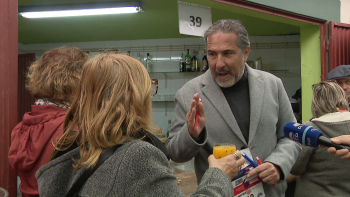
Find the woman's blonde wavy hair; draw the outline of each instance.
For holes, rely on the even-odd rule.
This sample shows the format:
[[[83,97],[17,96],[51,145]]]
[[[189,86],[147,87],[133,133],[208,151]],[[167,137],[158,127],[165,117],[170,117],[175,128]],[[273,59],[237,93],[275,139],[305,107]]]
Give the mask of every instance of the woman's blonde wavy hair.
[[[151,80],[149,75],[143,64],[131,57],[124,55],[107,53],[103,53],[87,61],[83,68],[82,76],[77,93],[69,110],[66,115],[64,125],[64,133],[58,141],[55,149],[59,151],[67,150],[75,141],[79,145],[80,153],[80,157],[79,161],[75,161],[74,167],[76,170],[84,166],[89,168],[94,166],[103,150],[125,141],[134,140],[142,129],[148,130],[152,130],[151,113],[152,109],[151,92]]]
[[[76,91],[77,85],[79,82],[83,64],[87,61],[88,57],[86,53],[75,47],[70,47],[64,46],[62,47],[53,49],[46,52],[38,60],[31,64],[28,71],[26,78],[26,86],[27,88],[35,98],[44,98],[48,99],[53,102],[67,101],[71,102],[74,94]]]
[[[313,91],[312,106],[311,106],[313,118],[317,118],[322,116],[323,115],[330,113],[338,112],[338,109],[345,110],[349,110],[346,94],[343,90],[336,82],[330,81],[324,81],[313,85]]]

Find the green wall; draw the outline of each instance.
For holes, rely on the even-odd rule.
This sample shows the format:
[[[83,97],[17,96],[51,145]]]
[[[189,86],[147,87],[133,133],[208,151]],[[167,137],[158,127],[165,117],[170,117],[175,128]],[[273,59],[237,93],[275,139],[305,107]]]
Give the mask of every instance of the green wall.
[[[302,95],[302,116],[303,122],[308,120],[312,117],[311,110],[312,94],[312,90],[311,85],[321,81],[321,64],[320,41],[320,27],[315,25],[306,25],[300,27],[301,34],[300,35],[301,60],[301,73]]]
[[[132,14],[96,16],[57,18],[35,19],[28,19],[21,17],[18,18],[19,37],[19,42],[25,44],[52,43],[79,42],[105,41],[124,40],[151,39],[192,37],[193,36],[179,34],[178,7],[177,0],[141,0],[144,12]],[[299,27],[301,22],[295,21],[269,14],[259,12],[208,0],[182,0],[188,2],[210,7],[212,12],[212,21],[214,22],[220,19],[228,18],[241,20],[246,27],[250,36],[280,35],[300,34]],[[42,5],[57,4],[97,2],[99,0],[19,0],[19,6]],[[116,0],[102,0],[105,1],[118,1]]]
[[[245,0],[252,2],[284,10],[300,14],[330,21],[333,21],[340,22],[340,10],[341,4],[340,0]]]

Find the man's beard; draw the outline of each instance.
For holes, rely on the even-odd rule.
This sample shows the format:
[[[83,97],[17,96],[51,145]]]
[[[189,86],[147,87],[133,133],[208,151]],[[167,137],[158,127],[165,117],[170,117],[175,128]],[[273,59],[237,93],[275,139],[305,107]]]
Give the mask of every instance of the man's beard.
[[[218,76],[218,73],[221,72],[226,72],[231,75],[233,76],[232,77],[231,81],[227,81],[229,80],[227,79],[223,81],[219,80],[220,79],[215,78],[216,83],[221,87],[223,88],[227,88],[232,86],[238,82],[240,80],[244,73],[244,66],[241,72],[240,72],[236,75],[232,75],[233,74],[232,73],[228,68],[224,68],[218,69],[216,71],[216,76]],[[228,83],[225,83],[226,82]]]

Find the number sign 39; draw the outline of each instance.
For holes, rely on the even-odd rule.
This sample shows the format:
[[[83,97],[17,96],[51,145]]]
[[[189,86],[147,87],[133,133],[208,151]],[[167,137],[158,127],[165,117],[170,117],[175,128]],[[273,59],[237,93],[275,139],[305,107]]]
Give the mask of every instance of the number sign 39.
[[[198,36],[203,36],[205,31],[212,25],[211,9],[208,7],[201,6],[188,3],[184,2],[178,1],[179,26],[179,30],[181,34],[191,35]]]
[[[190,17],[192,24],[189,25],[191,26],[195,26],[200,27],[202,25],[202,21],[201,17],[197,17],[191,16]]]

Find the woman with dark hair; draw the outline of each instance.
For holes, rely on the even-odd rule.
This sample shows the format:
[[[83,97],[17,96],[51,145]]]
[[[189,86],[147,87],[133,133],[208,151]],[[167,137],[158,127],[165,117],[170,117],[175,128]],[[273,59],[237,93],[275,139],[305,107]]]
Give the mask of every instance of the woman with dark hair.
[[[64,118],[80,79],[83,64],[88,58],[87,54],[75,47],[62,47],[47,51],[36,61],[30,66],[27,76],[26,86],[35,99],[35,103],[31,107],[31,111],[24,114],[22,121],[12,130],[11,137],[11,144],[8,155],[10,166],[17,170],[21,181],[20,188],[23,196],[27,197],[39,196],[37,181],[35,177],[36,171],[43,165],[49,162],[51,153],[53,149],[53,142],[62,135]]]
[[[152,82],[146,69],[139,61],[129,56],[116,54],[101,54],[87,61],[84,67],[77,94],[66,116],[64,127],[64,133],[57,143],[53,160],[39,170],[36,175],[39,186],[40,196],[93,196],[179,196],[183,195],[181,191],[177,186],[178,181],[171,171],[169,162],[166,156],[167,151],[162,143],[150,133],[154,131],[151,120],[152,104],[151,96],[155,94],[152,90]],[[238,150],[234,155],[230,155],[218,160],[213,156],[209,156],[209,168],[206,173],[193,196],[233,196],[233,188],[230,180],[236,176],[244,161]],[[204,109],[201,105],[200,110],[201,119],[205,121]],[[86,176],[88,172],[93,172]]]
[[[326,196],[349,196],[350,192],[350,186],[349,188],[350,178],[348,172],[349,162],[330,155],[325,148],[303,146],[296,162],[291,171],[291,175],[287,178],[291,181],[296,180],[295,196],[301,197]],[[336,137],[342,135],[350,135],[350,114],[346,94],[338,84],[334,81],[325,81],[313,85],[312,111],[313,119],[305,124],[313,127],[323,132],[324,136],[330,138]]]

